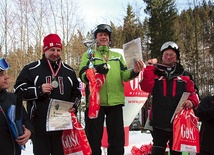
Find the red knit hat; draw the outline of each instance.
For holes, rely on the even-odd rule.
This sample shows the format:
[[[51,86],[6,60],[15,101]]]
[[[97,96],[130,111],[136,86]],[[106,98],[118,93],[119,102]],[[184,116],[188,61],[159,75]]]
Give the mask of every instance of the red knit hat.
[[[53,47],[58,47],[62,49],[62,45],[60,37],[56,34],[50,34],[46,36],[45,35],[43,42],[43,53],[44,53],[49,49]]]

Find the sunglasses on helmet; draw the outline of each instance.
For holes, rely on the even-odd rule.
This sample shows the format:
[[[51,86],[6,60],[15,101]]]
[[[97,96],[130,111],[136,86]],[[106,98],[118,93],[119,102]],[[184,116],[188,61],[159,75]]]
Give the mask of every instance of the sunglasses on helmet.
[[[101,24],[97,26],[96,29],[97,30],[106,31],[106,30],[111,33],[112,31],[112,27],[106,24]]]
[[[166,49],[171,48],[177,50],[179,49],[178,45],[174,42],[170,41],[165,43],[164,43],[161,48],[160,50],[161,52]]]
[[[6,70],[10,68],[10,66],[5,59],[6,58],[1,58],[0,61],[0,70]]]

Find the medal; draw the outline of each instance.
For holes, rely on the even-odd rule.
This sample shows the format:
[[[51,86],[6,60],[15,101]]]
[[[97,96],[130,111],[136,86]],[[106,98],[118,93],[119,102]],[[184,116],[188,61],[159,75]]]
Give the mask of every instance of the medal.
[[[59,84],[58,83],[56,80],[53,80],[51,83],[51,85],[55,88],[57,88]]]
[[[52,84],[53,88],[57,88],[59,85],[58,81],[56,79],[58,73],[61,67],[61,62],[60,60],[59,65],[57,70],[55,73],[49,61],[48,59],[48,64],[52,73],[52,79],[53,79],[51,83],[51,86]]]
[[[108,63],[107,65],[107,69],[110,69],[111,67]]]

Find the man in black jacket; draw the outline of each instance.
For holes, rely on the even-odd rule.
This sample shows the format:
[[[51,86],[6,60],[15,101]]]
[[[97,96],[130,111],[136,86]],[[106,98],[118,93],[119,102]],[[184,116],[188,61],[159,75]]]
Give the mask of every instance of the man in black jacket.
[[[15,137],[13,134],[11,126],[10,128],[10,123],[8,115],[8,111],[9,109],[12,105],[16,105],[17,101],[17,97],[15,94],[7,92],[6,89],[8,89],[9,87],[8,79],[10,78],[6,75],[5,70],[9,69],[9,65],[4,58],[1,58],[0,61],[0,155],[19,155],[21,154],[21,150],[18,145],[22,146],[26,144],[30,137],[32,132],[33,132],[33,127],[24,108],[21,103],[22,109],[23,110],[19,113],[24,112],[20,115],[22,116],[21,118],[23,122],[23,130],[24,134],[17,137],[18,138],[13,138]]]
[[[214,153],[214,149],[213,145],[214,141],[214,104],[214,95],[210,95],[203,98],[198,107],[196,111],[196,113],[202,123],[200,131],[200,153],[197,155],[213,155]]]
[[[20,93],[18,92],[23,91],[23,98],[27,101],[27,105],[33,105],[31,111],[33,111],[31,116],[35,129],[35,135],[33,135],[33,151],[35,155],[63,155],[62,143],[61,140],[62,130],[58,131],[46,131],[46,122],[47,114],[49,106],[51,99],[55,99],[64,101],[69,102],[75,102],[75,100],[81,98],[81,93],[79,89],[79,82],[73,69],[68,65],[63,62],[61,58],[62,49],[62,45],[60,37],[56,34],[49,34],[44,38],[43,43],[43,57],[39,60],[31,63],[25,66],[22,70],[17,79],[14,87],[15,89],[15,93]]]

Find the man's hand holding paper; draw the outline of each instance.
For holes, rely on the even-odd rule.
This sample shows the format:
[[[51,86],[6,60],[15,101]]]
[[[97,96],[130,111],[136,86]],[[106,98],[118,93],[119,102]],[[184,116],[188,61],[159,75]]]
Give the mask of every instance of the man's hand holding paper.
[[[189,108],[187,109],[193,108],[193,104],[192,101],[188,100],[187,100],[183,102],[182,107],[185,108]]]
[[[135,61],[134,66],[134,72],[137,73],[143,70],[144,69],[144,65],[142,60],[137,60],[139,61]]]

